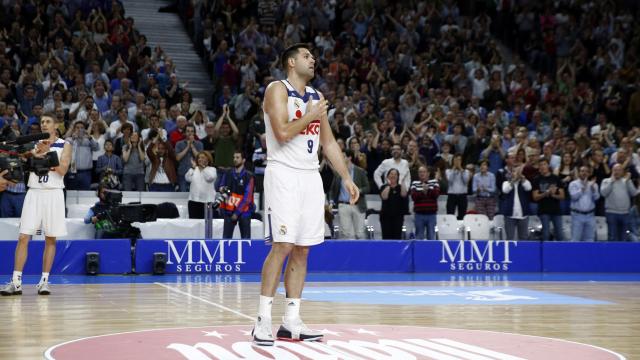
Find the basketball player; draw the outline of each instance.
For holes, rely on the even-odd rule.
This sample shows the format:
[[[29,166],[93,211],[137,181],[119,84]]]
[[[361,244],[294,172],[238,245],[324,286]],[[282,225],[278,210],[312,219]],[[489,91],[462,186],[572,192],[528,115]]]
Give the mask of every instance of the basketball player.
[[[56,237],[67,235],[65,219],[65,202],[63,192],[64,184],[63,179],[69,167],[72,153],[71,144],[57,137],[55,117],[50,115],[44,115],[41,119],[41,130],[50,134],[49,139],[40,141],[31,152],[34,157],[42,157],[52,150],[58,154],[59,166],[51,169],[47,175],[39,176],[31,172],[28,179],[28,189],[25,199],[20,222],[19,236],[15,254],[14,270],[11,282],[0,291],[0,295],[22,295],[22,271],[27,258],[28,243],[40,228],[45,236],[45,247],[43,257],[43,269],[42,276],[37,286],[37,292],[41,295],[50,295],[48,279],[55,255],[56,247]]]
[[[305,44],[296,44],[283,51],[281,60],[287,74],[287,79],[270,83],[265,93],[264,103],[267,149],[267,164],[264,181],[266,216],[265,232],[267,241],[272,241],[272,247],[263,265],[259,311],[252,334],[254,343],[268,346],[274,344],[271,321],[273,297],[278,286],[284,262],[288,256],[284,279],[286,294],[286,312],[277,334],[277,338],[313,341],[321,340],[323,335],[307,328],[299,317],[300,300],[306,276],[309,247],[324,242],[324,206],[325,196],[320,175],[317,151],[322,143],[324,156],[333,164],[334,168],[342,178],[350,196],[351,205],[359,198],[359,191],[347,169],[345,160],[340,149],[333,136],[327,117],[327,102],[320,93],[307,84],[314,76],[315,59]]]

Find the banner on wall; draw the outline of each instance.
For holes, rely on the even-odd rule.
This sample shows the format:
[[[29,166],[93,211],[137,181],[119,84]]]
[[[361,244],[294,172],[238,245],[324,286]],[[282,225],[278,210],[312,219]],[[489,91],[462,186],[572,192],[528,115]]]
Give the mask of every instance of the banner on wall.
[[[95,240],[57,240],[56,245],[56,254],[53,265],[52,274],[58,274],[73,275],[86,273],[86,252],[99,252],[99,273],[106,274],[122,274],[131,272],[131,245],[129,239],[113,239]],[[23,271],[24,275],[38,274],[42,273],[42,258],[45,242],[40,240],[31,240],[28,246],[28,257]],[[0,241],[0,274],[11,274],[14,266],[14,255],[17,241]]]
[[[448,272],[452,273],[467,272],[486,272],[495,273],[518,272],[541,272],[541,246],[539,242],[507,240],[440,240],[436,241],[414,241],[414,256],[415,272]]]
[[[136,271],[140,273],[148,273],[153,271],[154,252],[166,253],[166,273],[257,273],[261,272],[263,262],[271,247],[262,240],[161,240],[145,240],[137,241],[135,259]],[[413,272],[413,244],[408,241],[345,241],[329,241],[311,248],[308,261],[308,271],[347,272]]]

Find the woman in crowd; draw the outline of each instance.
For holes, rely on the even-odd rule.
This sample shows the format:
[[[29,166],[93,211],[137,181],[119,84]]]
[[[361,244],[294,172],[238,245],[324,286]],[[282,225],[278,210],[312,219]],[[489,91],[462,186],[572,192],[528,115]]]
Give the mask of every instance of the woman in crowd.
[[[408,192],[404,185],[399,183],[399,171],[393,168],[388,171],[386,178],[387,182],[381,187],[380,195],[382,200],[380,215],[380,220],[383,239],[401,239],[403,222],[405,213],[404,209]]]
[[[145,186],[144,178],[145,172],[145,149],[139,134],[137,132],[133,132],[123,147],[122,151],[123,171],[123,189],[126,191],[145,191]]]
[[[213,160],[209,152],[203,151],[197,154],[196,162],[192,160],[192,167],[185,175],[186,181],[190,183],[190,188],[188,206],[189,218],[204,218],[204,211],[205,203],[209,202],[213,202],[216,194],[214,184],[217,177],[216,169],[212,166]]]

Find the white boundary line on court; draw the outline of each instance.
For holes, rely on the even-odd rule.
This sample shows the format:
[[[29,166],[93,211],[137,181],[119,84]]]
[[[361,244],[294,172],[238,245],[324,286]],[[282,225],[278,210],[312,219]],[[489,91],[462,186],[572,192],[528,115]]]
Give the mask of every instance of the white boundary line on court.
[[[208,300],[203,298],[181,290],[158,282],[154,282],[153,284],[163,287],[167,289],[176,293],[184,295],[203,302],[208,304],[230,312],[237,315],[255,322],[255,317],[250,316],[225,306]]]

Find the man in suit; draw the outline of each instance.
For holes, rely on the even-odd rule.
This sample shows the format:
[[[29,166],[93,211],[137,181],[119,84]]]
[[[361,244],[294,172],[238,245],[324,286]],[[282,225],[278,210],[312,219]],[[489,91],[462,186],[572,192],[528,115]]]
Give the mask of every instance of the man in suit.
[[[345,239],[365,239],[365,226],[364,224],[367,207],[365,196],[361,196],[356,204],[352,205],[349,202],[350,197],[349,192],[345,187],[340,177],[336,176],[331,184],[330,193],[330,200],[338,204],[338,211],[340,218],[340,223]],[[369,184],[366,171],[358,166],[354,165],[352,161],[354,154],[352,150],[346,149],[345,154],[347,167],[355,184],[359,189],[361,194],[367,194],[369,191]]]

